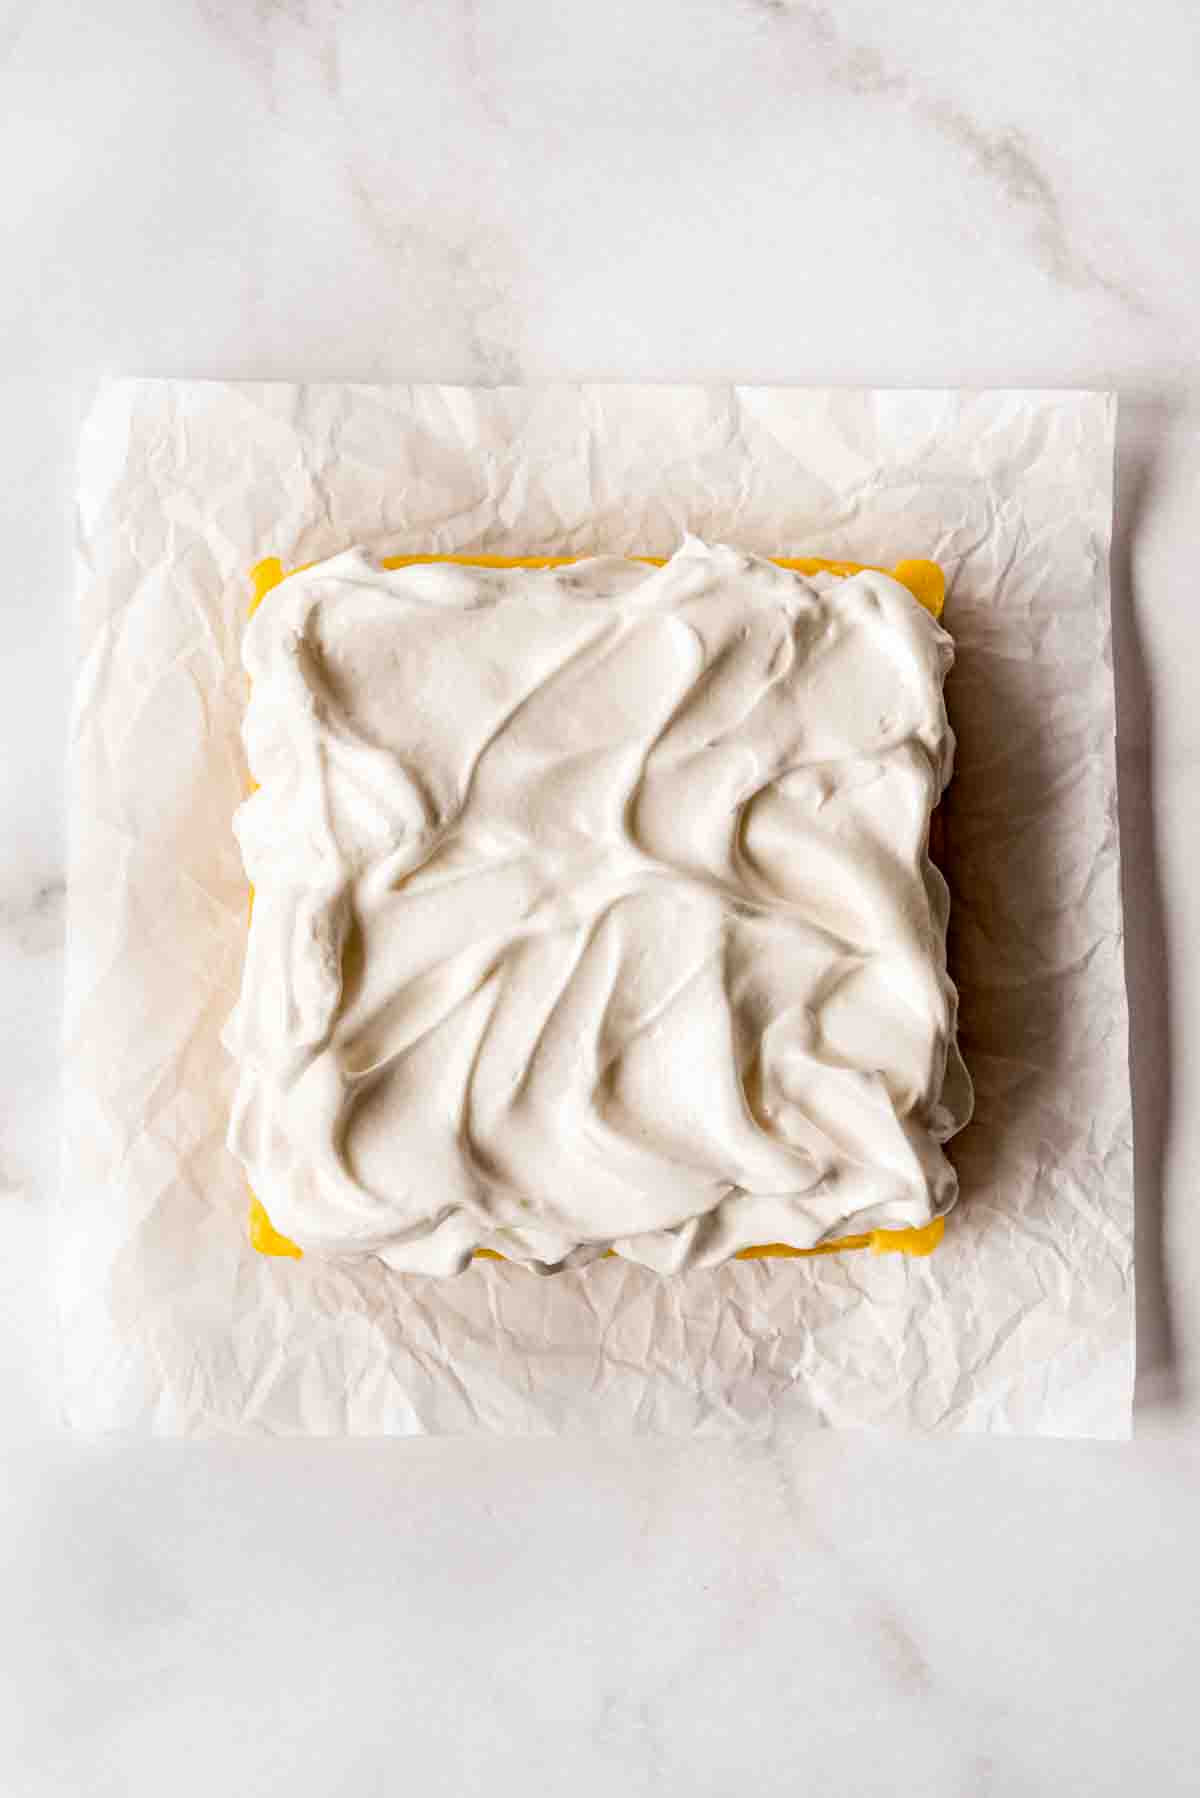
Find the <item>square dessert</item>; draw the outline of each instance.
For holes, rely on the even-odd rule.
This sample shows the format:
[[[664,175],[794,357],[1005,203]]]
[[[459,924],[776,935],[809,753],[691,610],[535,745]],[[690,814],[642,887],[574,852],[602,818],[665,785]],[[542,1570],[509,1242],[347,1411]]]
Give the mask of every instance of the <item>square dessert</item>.
[[[927,854],[931,814],[951,774],[954,744],[941,691],[953,644],[936,619],[942,581],[929,563],[879,570],[780,564],[689,538],[665,565],[607,557],[537,566],[407,558],[392,567],[357,549],[288,576],[267,594],[246,631],[244,659],[252,684],[244,734],[256,788],[235,823],[255,897],[241,997],[225,1034],[238,1068],[230,1141],[258,1198],[262,1247],[325,1256],[377,1255],[396,1270],[451,1275],[485,1252],[550,1272],[613,1252],[663,1272],[711,1266],[769,1243],[800,1253],[855,1240],[928,1246],[958,1190],[942,1145],[969,1117],[971,1089],[955,1044],[956,995],[946,972],[947,887]]]

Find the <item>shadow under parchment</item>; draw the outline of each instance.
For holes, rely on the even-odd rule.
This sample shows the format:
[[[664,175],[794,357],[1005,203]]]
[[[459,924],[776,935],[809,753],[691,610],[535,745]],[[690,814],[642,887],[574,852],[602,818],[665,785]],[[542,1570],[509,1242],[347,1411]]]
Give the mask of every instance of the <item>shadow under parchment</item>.
[[[1137,1400],[1171,1404],[1181,1395],[1166,1273],[1164,1168],[1172,1114],[1170,955],[1166,932],[1154,783],[1153,704],[1138,618],[1140,601],[1133,553],[1137,535],[1155,492],[1156,472],[1175,408],[1165,397],[1123,399],[1118,433],[1116,501],[1112,563],[1112,598],[1126,962],[1130,1024],[1130,1049],[1134,1126],[1137,1370]]]

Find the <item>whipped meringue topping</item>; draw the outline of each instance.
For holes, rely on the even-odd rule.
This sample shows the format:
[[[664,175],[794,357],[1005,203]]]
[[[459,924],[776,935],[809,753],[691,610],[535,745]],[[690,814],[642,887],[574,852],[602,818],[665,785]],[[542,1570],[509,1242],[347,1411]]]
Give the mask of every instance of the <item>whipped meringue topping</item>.
[[[265,598],[246,630],[243,658],[252,683],[244,734],[256,789],[235,824],[255,896],[241,997],[225,1033],[239,1076],[229,1139],[275,1226],[310,1255],[377,1255],[398,1271],[455,1274],[481,1247],[545,1271],[616,1253],[664,1272],[718,1264],[748,1245],[815,1246],[848,1233],[924,1226],[953,1205],[957,1180],[941,1146],[970,1116],[971,1088],[955,1045],[956,996],[945,967],[948,890],[927,856],[929,817],[951,773],[954,743],[941,696],[952,640],[901,584],[883,573],[806,576],[690,537],[664,567],[605,557],[542,570],[427,563],[389,569],[357,549],[289,577]]]

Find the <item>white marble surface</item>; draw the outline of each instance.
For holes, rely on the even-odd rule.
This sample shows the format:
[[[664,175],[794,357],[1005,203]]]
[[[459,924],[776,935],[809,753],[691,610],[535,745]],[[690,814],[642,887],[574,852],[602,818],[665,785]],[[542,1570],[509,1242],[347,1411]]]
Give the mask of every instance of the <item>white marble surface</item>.
[[[1200,855],[1200,634],[1195,627],[1200,501],[1200,18],[1188,0],[1086,5],[660,0],[569,7],[556,0],[348,5],[341,0],[0,0],[0,537],[6,554],[0,928],[0,1427],[8,1454],[0,1487],[0,1789],[6,1798],[146,1794],[517,1791],[968,1795],[1190,1793],[1198,1788],[1190,1712],[1200,1647],[1195,1521],[1200,1490]],[[793,1451],[645,1443],[159,1444],[65,1439],[56,1427],[46,1228],[54,1174],[63,851],[61,833],[74,428],[99,374],[536,380],[559,376],[875,383],[1115,385],[1123,394],[1115,600],[1140,1208],[1138,1437],[1129,1445],[809,1438]]]

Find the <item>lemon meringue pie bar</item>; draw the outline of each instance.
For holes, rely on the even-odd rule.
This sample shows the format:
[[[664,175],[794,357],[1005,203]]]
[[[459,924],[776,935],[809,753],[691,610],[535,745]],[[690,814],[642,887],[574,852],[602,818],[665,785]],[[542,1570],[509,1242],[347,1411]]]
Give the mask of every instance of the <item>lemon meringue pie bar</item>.
[[[953,645],[939,623],[944,585],[936,565],[772,561],[687,538],[669,561],[398,557],[380,561],[359,548],[286,576],[278,562],[260,563],[243,658],[252,683],[244,734],[255,786],[235,823],[254,897],[241,997],[225,1033],[238,1073],[229,1140],[251,1183],[253,1241],[268,1254],[379,1257],[395,1270],[445,1276],[490,1253],[546,1273],[614,1253],[667,1274],[741,1257],[867,1247],[929,1253],[958,1189],[943,1146],[970,1114],[971,1088],[955,1044],[956,996],[946,971],[947,887],[928,856],[930,819],[951,772],[954,744],[941,692]]]

